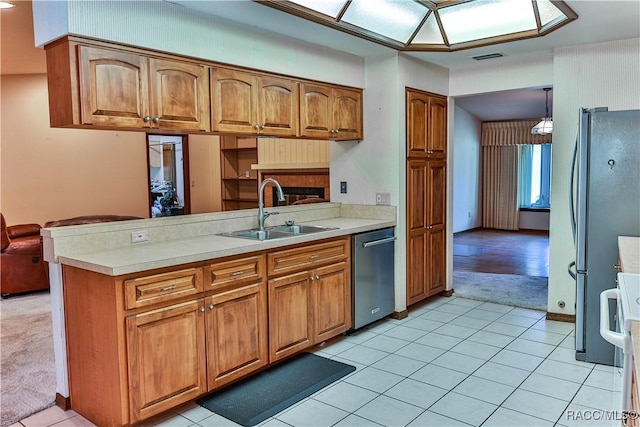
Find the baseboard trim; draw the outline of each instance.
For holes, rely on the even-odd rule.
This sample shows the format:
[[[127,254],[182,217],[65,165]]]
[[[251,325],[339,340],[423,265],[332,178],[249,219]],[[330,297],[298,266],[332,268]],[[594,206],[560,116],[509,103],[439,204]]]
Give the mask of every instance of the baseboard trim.
[[[393,312],[388,316],[396,320],[400,320],[404,319],[408,317],[408,310],[406,309],[400,312],[396,311]]]
[[[66,411],[71,409],[70,400],[70,399],[71,398],[62,396],[60,393],[56,393],[55,400],[55,405]]]
[[[447,290],[440,292],[440,295],[446,297],[450,297],[454,294],[454,290],[452,289],[448,290]]]
[[[546,319],[548,320],[559,321],[564,322],[575,323],[576,317],[575,315],[572,315],[560,313],[555,313],[547,312],[546,315]]]

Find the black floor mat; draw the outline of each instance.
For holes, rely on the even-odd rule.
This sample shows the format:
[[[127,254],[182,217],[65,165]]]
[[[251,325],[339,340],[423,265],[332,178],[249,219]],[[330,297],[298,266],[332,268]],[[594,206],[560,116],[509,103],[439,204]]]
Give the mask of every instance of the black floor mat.
[[[356,367],[309,353],[303,353],[238,383],[197,400],[198,404],[236,423],[246,427],[253,426],[261,422],[348,374],[354,371]]]

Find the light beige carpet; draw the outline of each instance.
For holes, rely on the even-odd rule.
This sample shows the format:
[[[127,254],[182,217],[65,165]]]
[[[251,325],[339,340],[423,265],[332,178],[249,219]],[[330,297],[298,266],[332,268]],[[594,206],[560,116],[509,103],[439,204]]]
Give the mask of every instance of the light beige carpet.
[[[51,318],[50,294],[46,292],[8,298],[0,300],[0,421],[2,427],[8,426],[30,415],[53,405],[55,401],[56,385]]]
[[[491,302],[543,311],[547,311],[548,277],[529,276],[461,271],[454,270],[453,279],[453,285],[454,295],[487,302]]]

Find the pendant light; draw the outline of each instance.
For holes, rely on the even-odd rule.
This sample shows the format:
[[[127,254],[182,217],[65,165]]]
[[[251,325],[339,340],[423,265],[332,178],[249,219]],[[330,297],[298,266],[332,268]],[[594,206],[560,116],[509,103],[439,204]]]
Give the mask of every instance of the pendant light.
[[[546,88],[542,90],[544,90],[546,95],[545,108],[545,117],[542,118],[540,122],[535,125],[531,130],[531,135],[544,135],[551,134],[553,130],[553,122],[551,116],[549,115],[548,102],[548,95],[551,88]]]

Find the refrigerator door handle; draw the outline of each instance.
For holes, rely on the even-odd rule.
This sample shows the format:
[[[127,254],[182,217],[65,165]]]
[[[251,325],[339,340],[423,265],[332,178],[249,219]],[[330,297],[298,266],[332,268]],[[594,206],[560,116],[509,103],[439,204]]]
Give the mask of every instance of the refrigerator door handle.
[[[569,192],[568,190],[569,199],[570,217],[573,240],[575,246],[576,240],[576,216],[574,200],[575,196],[575,174],[577,162],[577,154],[579,142],[579,133],[577,133],[575,142],[573,150],[572,159],[569,178]],[[576,279],[574,275],[570,273],[574,279]]]
[[[600,335],[608,342],[619,348],[624,348],[625,335],[621,333],[610,330],[609,322],[610,316],[608,299],[618,299],[619,295],[619,291],[616,287],[612,289],[607,289],[600,294]]]
[[[567,268],[568,273],[574,280],[577,279],[577,272],[575,269],[576,263],[577,262],[573,261],[568,265],[568,270]]]

